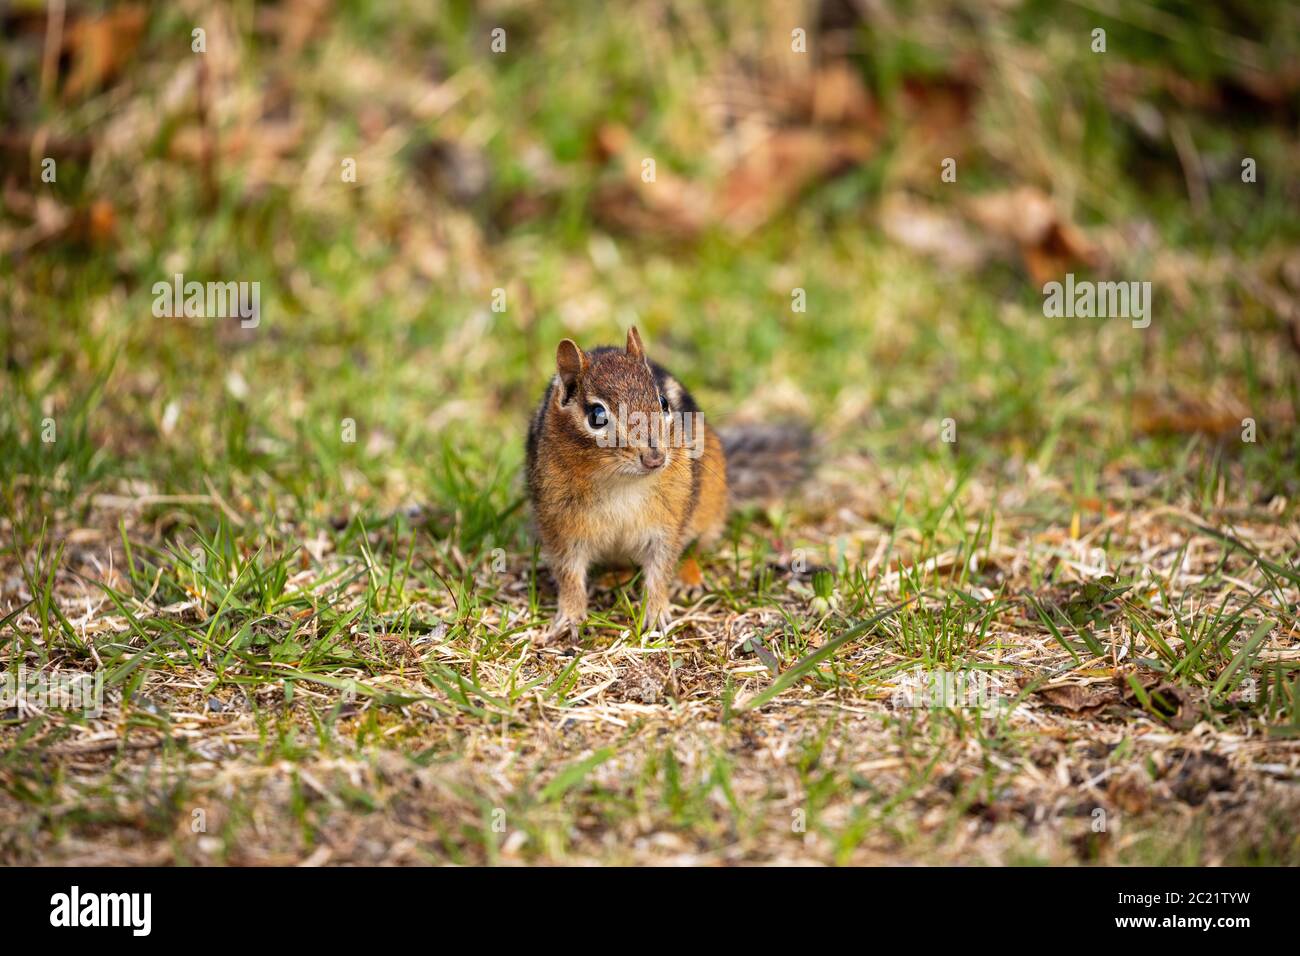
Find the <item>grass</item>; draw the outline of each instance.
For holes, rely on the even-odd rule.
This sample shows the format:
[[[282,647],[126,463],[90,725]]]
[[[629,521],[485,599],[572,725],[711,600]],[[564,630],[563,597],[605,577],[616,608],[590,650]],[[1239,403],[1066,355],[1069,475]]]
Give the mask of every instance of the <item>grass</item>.
[[[592,144],[617,123],[658,160],[659,186],[719,181],[737,128],[717,120],[769,68],[792,90],[806,66],[783,60],[789,13],[778,4],[641,4],[619,18],[586,4],[579,27],[528,3],[487,13],[459,3],[378,17],[353,4],[311,22],[306,45],[242,6],[212,16],[203,75],[180,12],[152,6],[138,51],[93,96],[34,98],[17,33],[2,105],[20,123],[95,143],[94,161],[61,160],[57,184],[13,180],[73,211],[111,204],[112,239],[58,233],[21,252],[12,215],[0,299],[0,663],[8,674],[101,673],[103,715],[16,706],[0,712],[0,860],[9,863],[632,863],[663,862],[1296,864],[1300,711],[1297,366],[1283,305],[1295,298],[1294,131],[1295,91],[1230,112],[1161,80],[1161,69],[1224,98],[1294,59],[1294,13],[1247,11],[1234,21],[1179,5],[985,11],[982,4],[897,12],[852,27],[849,61],[881,114],[872,154],[834,178],[819,178],[750,234],[712,223],[686,241],[647,226],[620,230],[602,217],[623,173]],[[632,321],[717,422],[800,417],[818,433],[818,469],[797,496],[738,507],[722,545],[702,555],[704,594],[678,597],[679,631],[643,633],[632,574],[601,576],[579,647],[537,647],[556,597],[529,533],[520,472],[525,424],[564,335],[588,345],[617,340]],[[1154,281],[1152,327],[1117,320],[1043,319],[1041,288],[1015,250],[960,268],[891,239],[882,212],[900,194],[944,211],[1025,182],[1043,187],[1114,261],[1096,274]],[[261,282],[261,322],[153,317],[152,283],[174,275]],[[989,706],[913,706],[945,673],[973,679]],[[210,128],[167,82],[207,84],[219,146],[209,169],[194,148]],[[975,90],[968,117],[940,111],[945,83]],[[511,36],[507,56],[489,54],[485,37],[499,17]],[[1248,150],[1262,169],[1258,183],[1239,183],[1238,158]],[[1204,169],[1204,195],[1187,181],[1187,141]],[[932,174],[949,150],[960,158],[956,185]],[[1109,31],[1104,58],[1086,47],[1094,20]],[[357,182],[339,180],[340,157],[357,159]],[[759,96],[749,122],[783,109]],[[1167,134],[1143,132],[1146,106]]]

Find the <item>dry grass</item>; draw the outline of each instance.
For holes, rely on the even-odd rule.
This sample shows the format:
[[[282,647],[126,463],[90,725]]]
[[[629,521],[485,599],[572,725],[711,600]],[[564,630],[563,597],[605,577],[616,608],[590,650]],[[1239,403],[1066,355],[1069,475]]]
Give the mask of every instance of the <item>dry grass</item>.
[[[731,606],[718,588],[743,588],[763,566],[718,555],[704,565],[713,590],[683,611],[675,638],[642,640],[618,627],[596,629],[582,648],[530,650],[529,569],[478,570],[480,588],[499,587],[501,600],[477,616],[475,629],[500,641],[460,635],[451,595],[410,594],[406,610],[432,628],[383,631],[372,618],[340,635],[360,664],[313,675],[297,659],[213,668],[213,647],[194,660],[162,647],[130,699],[110,689],[103,720],[10,723],[6,728],[5,790],[40,798],[3,804],[7,862],[166,863],[658,862],[1295,862],[1300,742],[1250,706],[1226,706],[1192,680],[1177,712],[1158,716],[1112,688],[1162,656],[1153,639],[1132,625],[1139,614],[1179,660],[1187,655],[1185,623],[1245,609],[1246,633],[1268,614],[1291,623],[1271,629],[1252,662],[1252,674],[1298,659],[1295,583],[1271,586],[1254,559],[1195,529],[1202,519],[1176,503],[1141,502],[1059,524],[1042,516],[1070,498],[1056,482],[1032,479],[1001,493],[971,482],[962,493],[970,508],[1000,515],[986,537],[971,550],[894,542],[889,527],[852,518],[900,489],[850,484],[840,476],[863,473],[861,461],[828,463],[781,535],[818,552],[831,545],[860,560],[879,606],[924,589],[927,597],[859,638],[767,705],[746,706],[774,677],[746,641],[761,633],[782,670],[844,630],[845,617],[811,612],[806,576],[789,577],[790,553],[774,552],[765,563],[789,582],[761,604]],[[103,510],[93,528],[78,529],[55,591],[81,640],[122,643],[149,654],[95,582],[125,590],[125,557],[107,529],[132,511]],[[1093,634],[1104,653],[1073,658],[1023,598],[1071,594],[1104,571],[1136,582]],[[928,659],[930,669],[986,669],[998,712],[908,705],[909,669]],[[1233,524],[1233,534],[1263,559],[1284,563],[1297,531],[1263,512]],[[214,602],[195,599],[162,607],[137,598],[123,609],[201,627]],[[358,562],[357,555],[325,554],[288,578],[287,593]],[[935,595],[960,588],[979,606],[965,622]],[[364,608],[368,587],[360,582],[330,603],[338,614]],[[1095,692],[1086,712],[1051,691],[1065,686]],[[39,650],[39,622],[26,610],[13,621]],[[49,667],[90,669],[95,661],[54,652]],[[842,580],[835,595],[844,611],[858,599]],[[622,587],[599,590],[596,608],[611,607]],[[1096,564],[1103,539],[1110,568]]]

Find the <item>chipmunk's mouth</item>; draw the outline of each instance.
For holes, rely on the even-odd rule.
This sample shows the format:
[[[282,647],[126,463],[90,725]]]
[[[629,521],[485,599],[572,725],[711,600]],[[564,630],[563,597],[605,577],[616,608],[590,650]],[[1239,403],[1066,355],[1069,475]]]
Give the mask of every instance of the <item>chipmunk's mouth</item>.
[[[620,462],[616,469],[616,473],[629,477],[641,478],[648,477],[661,473],[666,469],[669,459],[666,453],[662,452],[657,458],[652,455],[627,458]]]

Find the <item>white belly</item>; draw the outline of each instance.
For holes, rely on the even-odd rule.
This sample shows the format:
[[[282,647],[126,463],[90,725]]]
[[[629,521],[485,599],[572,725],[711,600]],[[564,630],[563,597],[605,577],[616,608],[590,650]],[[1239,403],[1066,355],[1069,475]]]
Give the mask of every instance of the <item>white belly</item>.
[[[608,492],[591,506],[591,527],[599,529],[598,536],[586,542],[591,560],[596,562],[640,564],[658,537],[658,532],[647,523],[647,512],[654,489],[654,482],[639,478],[612,483]]]

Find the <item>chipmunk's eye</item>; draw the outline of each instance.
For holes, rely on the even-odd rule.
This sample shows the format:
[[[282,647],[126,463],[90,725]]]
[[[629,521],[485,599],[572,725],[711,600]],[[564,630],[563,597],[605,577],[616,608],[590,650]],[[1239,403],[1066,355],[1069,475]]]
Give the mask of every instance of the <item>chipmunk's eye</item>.
[[[588,406],[588,412],[587,419],[588,423],[592,428],[597,429],[604,428],[608,422],[608,416],[605,407],[598,403],[593,403]]]
[[[661,409],[664,414],[668,414],[671,410],[667,398],[661,395],[660,398],[660,405]]]

